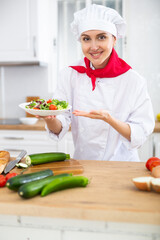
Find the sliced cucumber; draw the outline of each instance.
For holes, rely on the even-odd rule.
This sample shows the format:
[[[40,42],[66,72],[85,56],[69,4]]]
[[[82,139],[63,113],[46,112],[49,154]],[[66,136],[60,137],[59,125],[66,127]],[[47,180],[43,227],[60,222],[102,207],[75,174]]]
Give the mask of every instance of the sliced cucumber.
[[[18,163],[15,165],[19,168],[28,168],[28,165],[24,163]]]

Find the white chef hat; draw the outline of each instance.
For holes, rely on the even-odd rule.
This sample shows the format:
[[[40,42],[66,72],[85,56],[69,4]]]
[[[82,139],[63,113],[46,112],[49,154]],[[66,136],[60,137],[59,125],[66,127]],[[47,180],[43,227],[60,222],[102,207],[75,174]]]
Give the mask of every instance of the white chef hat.
[[[124,20],[119,14],[116,10],[100,5],[93,4],[81,10],[74,13],[74,19],[72,23],[71,24],[71,30],[78,40],[80,40],[80,37],[83,32],[90,30],[100,30],[111,33],[112,34],[117,38],[122,38],[125,34],[126,24]]]

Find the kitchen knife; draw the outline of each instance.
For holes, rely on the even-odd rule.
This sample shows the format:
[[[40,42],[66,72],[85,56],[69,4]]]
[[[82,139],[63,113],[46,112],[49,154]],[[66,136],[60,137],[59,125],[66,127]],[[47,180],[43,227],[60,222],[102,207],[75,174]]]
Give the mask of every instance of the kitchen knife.
[[[17,163],[20,162],[21,159],[25,156],[27,152],[24,150],[21,151],[21,152],[16,159],[17,160],[10,161],[4,170],[4,172],[5,174],[9,172],[10,170],[14,168]]]

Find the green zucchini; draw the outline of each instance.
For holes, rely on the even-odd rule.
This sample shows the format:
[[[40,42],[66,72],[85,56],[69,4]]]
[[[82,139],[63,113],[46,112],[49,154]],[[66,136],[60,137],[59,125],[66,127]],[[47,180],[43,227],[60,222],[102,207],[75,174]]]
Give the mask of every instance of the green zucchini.
[[[79,187],[86,187],[86,186],[89,182],[88,178],[87,178],[83,176],[71,176],[65,177],[66,176],[55,179],[51,182],[45,186],[44,187],[41,192],[41,195],[42,197],[48,195],[49,193],[54,192],[65,189]]]
[[[60,152],[49,152],[47,153],[32,154],[27,156],[26,157],[26,164],[28,165],[32,165],[30,164],[34,165],[46,163],[50,162],[59,161],[63,161],[67,159],[70,159],[70,155],[68,154],[67,154]]]
[[[48,184],[54,180],[54,179],[65,176],[72,176],[72,173],[69,174],[65,173],[63,174],[52,176],[51,176],[38,180],[24,184],[19,188],[18,193],[21,197],[26,198],[31,198],[39,194],[44,186]]]
[[[48,169],[46,170],[40,171],[28,174],[24,174],[18,175],[9,179],[8,180],[6,184],[6,185],[9,189],[17,191],[21,185],[25,184],[26,183],[41,179],[42,179],[49,176],[53,176],[53,174],[52,170]]]

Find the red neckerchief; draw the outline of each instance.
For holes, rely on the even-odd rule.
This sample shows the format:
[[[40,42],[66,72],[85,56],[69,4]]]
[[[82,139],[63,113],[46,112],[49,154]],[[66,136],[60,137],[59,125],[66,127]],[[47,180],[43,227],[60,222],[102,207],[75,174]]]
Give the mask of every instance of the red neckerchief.
[[[118,57],[118,55],[114,49],[113,47],[113,49],[108,62],[106,66],[103,68],[94,70],[90,68],[90,61],[85,57],[84,59],[86,67],[82,66],[69,66],[80,73],[85,73],[91,78],[92,84],[92,90],[94,90],[96,85],[95,84],[97,76],[99,78],[111,78],[116,77],[126,72],[131,68],[125,61]]]

